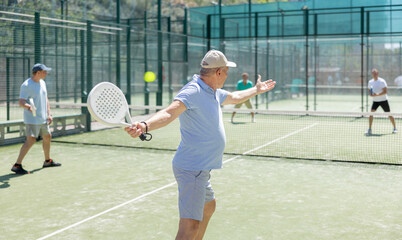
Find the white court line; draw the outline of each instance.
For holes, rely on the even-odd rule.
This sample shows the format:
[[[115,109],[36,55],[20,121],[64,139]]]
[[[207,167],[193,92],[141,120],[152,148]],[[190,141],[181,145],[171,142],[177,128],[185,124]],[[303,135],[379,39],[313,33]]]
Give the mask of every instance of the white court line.
[[[229,162],[238,158],[242,155],[246,155],[250,153],[255,151],[272,144],[279,141],[296,134],[301,132],[302,131],[306,130],[315,126],[319,124],[317,123],[315,123],[306,127],[295,131],[281,137],[271,141],[267,143],[255,148],[245,152],[238,156],[232,158],[225,161],[223,162],[225,163]]]
[[[105,214],[116,209],[143,198],[154,193],[158,192],[175,184],[177,182],[172,182],[174,183],[171,183],[159,188],[135,198],[116,206],[97,214],[87,218],[83,220],[71,225],[59,230],[52,233],[43,237],[36,239],[39,240],[46,239],[64,231],[79,225],[90,220]]]
[[[274,140],[265,144],[250,150],[244,153],[243,154],[243,155],[248,154],[252,152],[260,149],[271,144],[279,141],[286,138],[296,134],[313,127],[319,124],[317,123],[313,123],[313,124],[306,127],[293,132],[281,137]]]
[[[43,240],[58,234],[86,222],[100,216],[131,203],[146,197],[176,184],[176,182],[173,182],[154,190],[132,199],[121,204],[106,210],[102,212],[92,216],[73,224],[61,229],[54,232],[43,237],[36,239],[39,240]],[[240,155],[236,156],[225,161],[223,161],[223,164],[227,163],[241,157],[241,155],[245,155],[269,145],[296,134],[302,131],[306,130],[315,126],[319,124],[318,123],[314,123],[314,124],[308,126],[304,128],[300,129],[281,137],[255,148],[245,152]]]

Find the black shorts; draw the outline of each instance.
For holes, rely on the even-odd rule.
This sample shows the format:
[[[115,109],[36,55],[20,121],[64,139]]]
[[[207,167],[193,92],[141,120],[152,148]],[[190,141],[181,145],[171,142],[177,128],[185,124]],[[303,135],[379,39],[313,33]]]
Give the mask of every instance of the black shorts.
[[[379,102],[373,102],[371,109],[372,110],[377,110],[378,107],[381,106],[385,113],[386,112],[390,112],[390,108],[389,104],[387,100]]]

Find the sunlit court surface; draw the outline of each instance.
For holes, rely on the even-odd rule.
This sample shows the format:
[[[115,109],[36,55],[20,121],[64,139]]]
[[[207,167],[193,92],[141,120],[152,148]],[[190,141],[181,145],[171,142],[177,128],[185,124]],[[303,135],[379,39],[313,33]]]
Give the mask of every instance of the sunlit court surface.
[[[142,142],[137,139],[132,139],[120,128],[55,138],[52,146],[53,158],[63,164],[61,168],[41,169],[43,155],[40,143],[35,145],[27,156],[23,166],[33,172],[28,175],[14,175],[8,168],[17,156],[20,145],[1,147],[1,164],[0,177],[0,197],[1,201],[0,224],[1,239],[175,239],[179,217],[177,205],[177,187],[171,169],[171,163],[174,153],[173,149],[178,143],[178,121],[174,121],[170,127],[154,131],[152,142]],[[228,132],[227,148],[241,149],[242,153],[224,155],[224,169],[212,171],[212,183],[217,199],[217,208],[203,239],[401,239],[402,188],[400,182],[402,175],[400,166],[392,165],[301,160],[277,157],[251,156],[253,152],[268,149],[272,151],[288,140],[313,129],[308,123],[287,130],[287,134],[277,135],[277,130],[265,121],[263,115],[257,115],[257,123],[251,123],[248,114],[238,116],[236,123],[230,123],[230,115],[224,114],[226,131],[233,132],[257,128],[263,123],[266,140],[254,142],[252,146],[243,142],[253,141],[253,133],[241,143],[236,143]]]
[[[215,139],[216,133],[222,133],[222,115],[226,141],[223,157],[223,169],[211,170],[211,182],[216,196],[216,209],[206,230],[203,240],[402,240],[402,0],[195,0],[84,0],[44,0],[40,1],[8,0],[0,3],[0,240],[155,240],[175,239],[179,228],[178,187],[172,169],[172,162],[182,137],[196,157],[183,157],[179,160],[191,159],[193,164],[212,155],[211,147],[223,146],[223,138]],[[202,125],[199,117],[188,119],[195,111],[208,106],[205,101],[176,108],[174,112],[183,110],[181,130],[178,118],[163,128],[155,129],[155,121],[149,119],[152,114],[169,106],[182,89],[194,85],[193,81],[202,81],[215,91],[214,114],[208,114]],[[29,123],[42,124],[42,131],[47,133],[47,123],[52,134],[50,157],[48,153],[49,137],[42,133],[42,140],[34,144],[22,161],[19,156],[33,140]],[[141,122],[142,140],[131,138],[121,126],[131,125],[130,118],[135,122]],[[225,55],[225,64],[216,65],[203,59],[210,50],[218,50]],[[259,81],[275,81],[275,87],[266,92]],[[246,88],[247,92],[223,95],[213,80],[219,80],[219,87],[231,93]],[[100,85],[116,85],[101,91],[93,91]],[[187,144],[187,135],[194,135],[195,143]],[[181,225],[181,233],[192,233],[191,229]],[[37,119],[30,113],[34,104],[37,108]],[[201,144],[208,137],[212,144]]]

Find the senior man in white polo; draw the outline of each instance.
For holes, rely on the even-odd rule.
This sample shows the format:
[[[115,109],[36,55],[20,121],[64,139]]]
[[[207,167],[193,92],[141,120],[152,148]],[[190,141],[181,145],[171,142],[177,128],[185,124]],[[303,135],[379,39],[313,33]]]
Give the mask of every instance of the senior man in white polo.
[[[179,227],[176,239],[202,239],[210,219],[215,210],[216,202],[210,180],[210,173],[212,169],[222,169],[222,161],[226,140],[222,117],[221,105],[236,104],[243,102],[256,95],[273,89],[276,83],[272,80],[261,82],[260,75],[255,86],[243,91],[228,92],[222,89],[228,75],[229,67],[236,67],[236,63],[228,61],[222,52],[215,50],[209,50],[201,61],[200,75],[194,75],[192,81],[183,87],[168,107],[156,113],[145,121],[133,124],[125,129],[132,137],[136,138],[142,133],[164,127],[178,117],[180,121],[181,141],[172,162],[174,175],[178,184],[179,196],[179,210],[180,216]]]

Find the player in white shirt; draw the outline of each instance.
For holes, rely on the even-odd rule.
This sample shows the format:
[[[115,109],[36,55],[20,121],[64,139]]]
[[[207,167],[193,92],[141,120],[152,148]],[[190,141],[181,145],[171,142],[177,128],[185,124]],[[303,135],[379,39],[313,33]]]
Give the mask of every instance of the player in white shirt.
[[[373,99],[373,103],[371,108],[371,112],[375,112],[380,105],[385,112],[390,112],[390,107],[388,102],[387,89],[387,84],[385,80],[381,78],[379,78],[379,72],[376,68],[372,69],[372,75],[373,79],[371,79],[368,83],[368,88],[369,94]],[[369,128],[365,134],[370,135],[372,132],[371,128],[372,128],[373,117],[372,114],[369,118]],[[393,126],[393,130],[392,133],[397,133],[396,125],[393,116],[389,116],[389,118]]]

